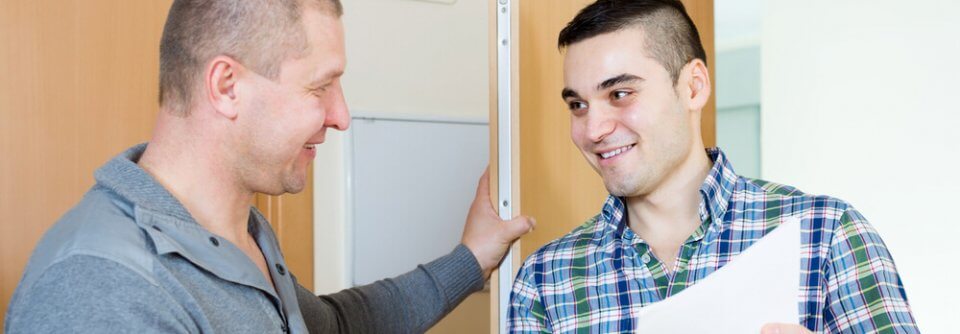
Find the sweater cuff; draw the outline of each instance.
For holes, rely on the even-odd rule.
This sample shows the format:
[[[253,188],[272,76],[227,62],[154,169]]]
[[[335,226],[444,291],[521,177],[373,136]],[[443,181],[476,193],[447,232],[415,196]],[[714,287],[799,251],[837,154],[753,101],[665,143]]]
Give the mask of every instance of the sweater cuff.
[[[425,269],[432,274],[436,280],[442,287],[442,293],[446,302],[446,310],[451,310],[466,298],[469,294],[481,290],[484,285],[483,275],[482,270],[477,260],[471,251],[465,246],[460,244],[449,254],[424,265]]]

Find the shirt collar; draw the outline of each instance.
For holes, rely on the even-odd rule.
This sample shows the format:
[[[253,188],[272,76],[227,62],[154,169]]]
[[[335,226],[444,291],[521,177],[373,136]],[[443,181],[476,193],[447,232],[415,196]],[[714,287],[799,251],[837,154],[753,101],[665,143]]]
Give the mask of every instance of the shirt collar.
[[[714,163],[708,175],[700,187],[701,200],[708,212],[707,212],[714,221],[720,222],[728,207],[737,182],[738,177],[729,161],[723,152],[719,148],[716,147],[707,149],[707,154]]]
[[[706,148],[706,152],[713,163],[709,173],[701,185],[699,192],[701,196],[700,209],[699,209],[701,221],[706,223],[710,217],[712,222],[722,222],[722,218],[727,209],[734,190],[738,176],[722,150],[715,148]],[[635,235],[627,226],[625,217],[626,209],[624,200],[618,196],[609,195],[601,211],[601,220],[616,231],[616,235],[627,240],[634,239]]]
[[[270,284],[245,253],[227,240],[213,234],[197,223],[184,206],[148,173],[136,164],[148,146],[144,143],[132,147],[108,162],[94,173],[98,185],[114,192],[134,207],[134,221],[147,233],[158,255],[176,253],[201,268],[225,280],[253,287],[264,292],[283,308],[282,316],[289,321],[289,327],[305,329],[296,295],[296,288],[292,274],[287,272],[287,266],[283,258],[277,238],[265,217],[251,205],[248,231],[261,249],[274,285]]]
[[[133,204],[136,223],[148,233],[158,255],[177,253],[196,265],[226,280],[255,287],[275,295],[275,290],[241,250],[228,241],[213,234],[196,222],[184,206],[148,173],[136,164],[148,145],[144,143],[132,147],[111,160],[95,172],[95,177],[99,186],[104,187],[116,193],[125,200]],[[268,264],[285,266],[280,250],[276,247],[278,243],[267,220],[252,206],[247,228],[261,249]]]
[[[128,149],[124,152],[109,161],[95,172],[95,179],[99,185],[111,190],[136,206],[163,213],[182,221],[195,223],[194,219],[180,202],[164,188],[148,173],[137,165],[137,163],[146,149],[148,143],[143,143]]]

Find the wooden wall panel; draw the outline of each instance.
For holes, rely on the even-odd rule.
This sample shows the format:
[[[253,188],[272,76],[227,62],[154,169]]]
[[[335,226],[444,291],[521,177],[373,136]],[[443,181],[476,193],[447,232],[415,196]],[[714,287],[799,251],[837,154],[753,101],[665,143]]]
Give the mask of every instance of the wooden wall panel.
[[[712,147],[716,146],[716,73],[715,69],[716,59],[715,45],[714,0],[682,0],[688,12],[698,29],[705,52],[707,56],[708,69],[713,87],[711,95],[707,105],[703,111],[701,121],[701,133],[703,137],[705,147]]]
[[[0,221],[0,325],[13,292],[36,242],[55,221],[79,200],[94,182],[93,173],[96,168],[128,147],[149,139],[157,113],[159,41],[171,0],[1,0],[0,5],[0,210],[5,216]],[[302,284],[310,288],[313,282],[312,211],[312,182],[304,193],[274,199],[274,206],[268,210],[277,218],[274,222],[287,260]]]
[[[0,0],[0,143],[0,210],[5,216],[0,223],[0,310],[5,310],[35,243],[46,229],[79,200],[93,182],[93,171],[110,158],[134,144],[148,140],[157,111],[158,46],[163,24],[171,1],[85,0]]]
[[[484,290],[473,294],[466,299],[452,312],[445,317],[437,324],[426,333],[431,334],[483,334],[490,333],[490,290]]]

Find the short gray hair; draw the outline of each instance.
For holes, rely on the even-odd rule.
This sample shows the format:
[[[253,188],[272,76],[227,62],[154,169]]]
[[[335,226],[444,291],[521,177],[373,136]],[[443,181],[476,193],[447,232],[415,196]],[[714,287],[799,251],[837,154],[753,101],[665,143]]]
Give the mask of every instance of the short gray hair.
[[[279,73],[281,63],[285,60],[302,56],[308,51],[308,44],[300,21],[305,7],[320,10],[341,17],[343,11],[340,0],[175,0],[169,11],[160,44],[160,86],[159,103],[178,115],[186,116],[193,101],[194,92],[202,80],[202,71],[207,62],[220,55],[230,56],[265,77],[274,79]]]

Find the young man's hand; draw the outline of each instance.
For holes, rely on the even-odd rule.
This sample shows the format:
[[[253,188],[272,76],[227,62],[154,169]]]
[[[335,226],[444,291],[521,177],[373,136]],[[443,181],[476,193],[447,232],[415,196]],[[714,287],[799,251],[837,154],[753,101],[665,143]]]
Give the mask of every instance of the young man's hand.
[[[523,235],[533,230],[535,221],[532,217],[520,216],[508,221],[502,221],[491,204],[489,192],[489,170],[486,170],[480,179],[475,197],[470,208],[464,230],[461,242],[471,251],[478,261],[483,271],[484,279],[488,278],[503,258],[512,243]]]
[[[793,324],[773,323],[768,323],[761,328],[761,334],[814,334],[806,328],[800,325]]]

